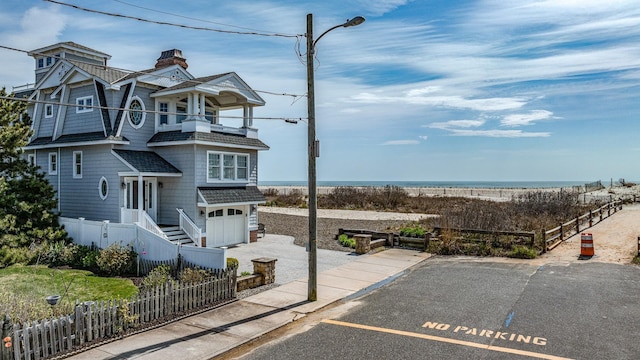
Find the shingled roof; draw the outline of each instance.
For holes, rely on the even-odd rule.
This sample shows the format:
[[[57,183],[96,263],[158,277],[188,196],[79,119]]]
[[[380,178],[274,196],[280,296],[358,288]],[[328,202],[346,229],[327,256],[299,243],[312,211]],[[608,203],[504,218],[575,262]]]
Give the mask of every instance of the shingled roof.
[[[54,140],[52,137],[39,137],[28,143],[26,147],[45,146],[49,145],[58,146],[65,144],[69,144],[89,142],[108,141],[117,141],[126,142],[129,140],[124,137],[105,136],[103,132],[99,130],[99,132],[84,133],[63,135]]]
[[[114,149],[113,152],[116,154],[129,165],[139,172],[144,173],[172,173],[179,174],[182,172],[155,152]]]
[[[238,203],[261,203],[266,201],[264,196],[256,186],[248,186],[244,187],[198,187],[198,192],[208,205],[216,205]]]
[[[75,66],[88,73],[105,81],[110,84],[112,84],[122,79],[131,73],[130,72],[117,69],[106,66],[91,64],[84,62],[77,61],[71,60],[67,60]]]
[[[254,138],[249,138],[243,135],[239,135],[216,132],[207,133],[201,132],[183,132],[179,131],[160,132],[154,135],[148,142],[148,144],[170,142],[205,142],[219,144],[242,146],[264,150],[270,149],[267,145],[258,139]]]

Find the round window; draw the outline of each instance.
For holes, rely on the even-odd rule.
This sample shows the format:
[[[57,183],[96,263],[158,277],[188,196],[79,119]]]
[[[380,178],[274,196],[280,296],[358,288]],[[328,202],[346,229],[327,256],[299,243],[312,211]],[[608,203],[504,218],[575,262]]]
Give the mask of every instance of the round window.
[[[106,178],[104,177],[103,176],[100,180],[99,184],[99,188],[98,188],[101,199],[104,200],[107,198],[108,194],[108,183]]]
[[[145,108],[143,103],[140,98],[134,97],[131,102],[129,106],[128,116],[131,124],[134,128],[140,128],[143,124],[146,117],[146,113],[144,112]]]

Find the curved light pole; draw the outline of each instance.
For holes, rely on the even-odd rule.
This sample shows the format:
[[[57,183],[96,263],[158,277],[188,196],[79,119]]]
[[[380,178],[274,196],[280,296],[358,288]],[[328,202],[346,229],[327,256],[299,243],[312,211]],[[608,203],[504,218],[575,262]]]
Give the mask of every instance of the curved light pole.
[[[309,211],[309,232],[308,247],[309,259],[308,263],[309,267],[308,282],[308,301],[317,301],[317,204],[316,157],[319,157],[319,143],[316,139],[315,118],[314,68],[315,46],[320,39],[329,32],[340,27],[348,27],[360,25],[365,21],[364,17],[358,16],[339,25],[332,27],[321,34],[318,38],[314,40],[313,35],[313,14],[307,14],[307,30],[306,34],[307,50],[307,80],[308,90],[307,94],[308,102],[308,181]]]

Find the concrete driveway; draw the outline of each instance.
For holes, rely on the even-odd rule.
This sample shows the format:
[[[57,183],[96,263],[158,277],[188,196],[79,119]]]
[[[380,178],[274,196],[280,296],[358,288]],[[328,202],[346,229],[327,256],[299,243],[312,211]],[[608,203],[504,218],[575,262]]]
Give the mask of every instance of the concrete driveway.
[[[243,244],[231,247],[227,251],[227,256],[235,258],[239,260],[239,265],[238,274],[244,271],[253,272],[253,264],[250,260],[263,257],[276,258],[276,274],[275,283],[281,285],[308,276],[308,254],[305,248],[293,244],[294,238],[290,236],[280,235],[268,234],[263,237],[259,237],[257,243]],[[317,251],[317,260],[318,272],[322,272],[347,263],[351,262],[357,258],[353,253],[347,252],[319,249]]]

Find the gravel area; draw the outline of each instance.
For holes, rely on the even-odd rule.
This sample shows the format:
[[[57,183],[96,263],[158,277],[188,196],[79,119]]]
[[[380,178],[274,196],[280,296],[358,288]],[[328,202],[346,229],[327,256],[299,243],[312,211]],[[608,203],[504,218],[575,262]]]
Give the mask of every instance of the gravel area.
[[[399,214],[403,215],[411,215],[412,217],[402,217],[395,213],[383,213],[377,212],[334,210],[328,211],[319,211],[317,227],[318,231],[317,244],[319,249],[325,249],[352,252],[352,250],[342,246],[334,239],[339,228],[350,229],[365,229],[377,231],[383,231],[401,226],[429,215],[413,214]],[[294,237],[294,245],[305,246],[308,239],[308,212],[304,209],[272,208],[260,207],[258,217],[260,222],[265,224],[268,233],[286,235]],[[367,220],[364,214],[368,214],[369,220]]]

